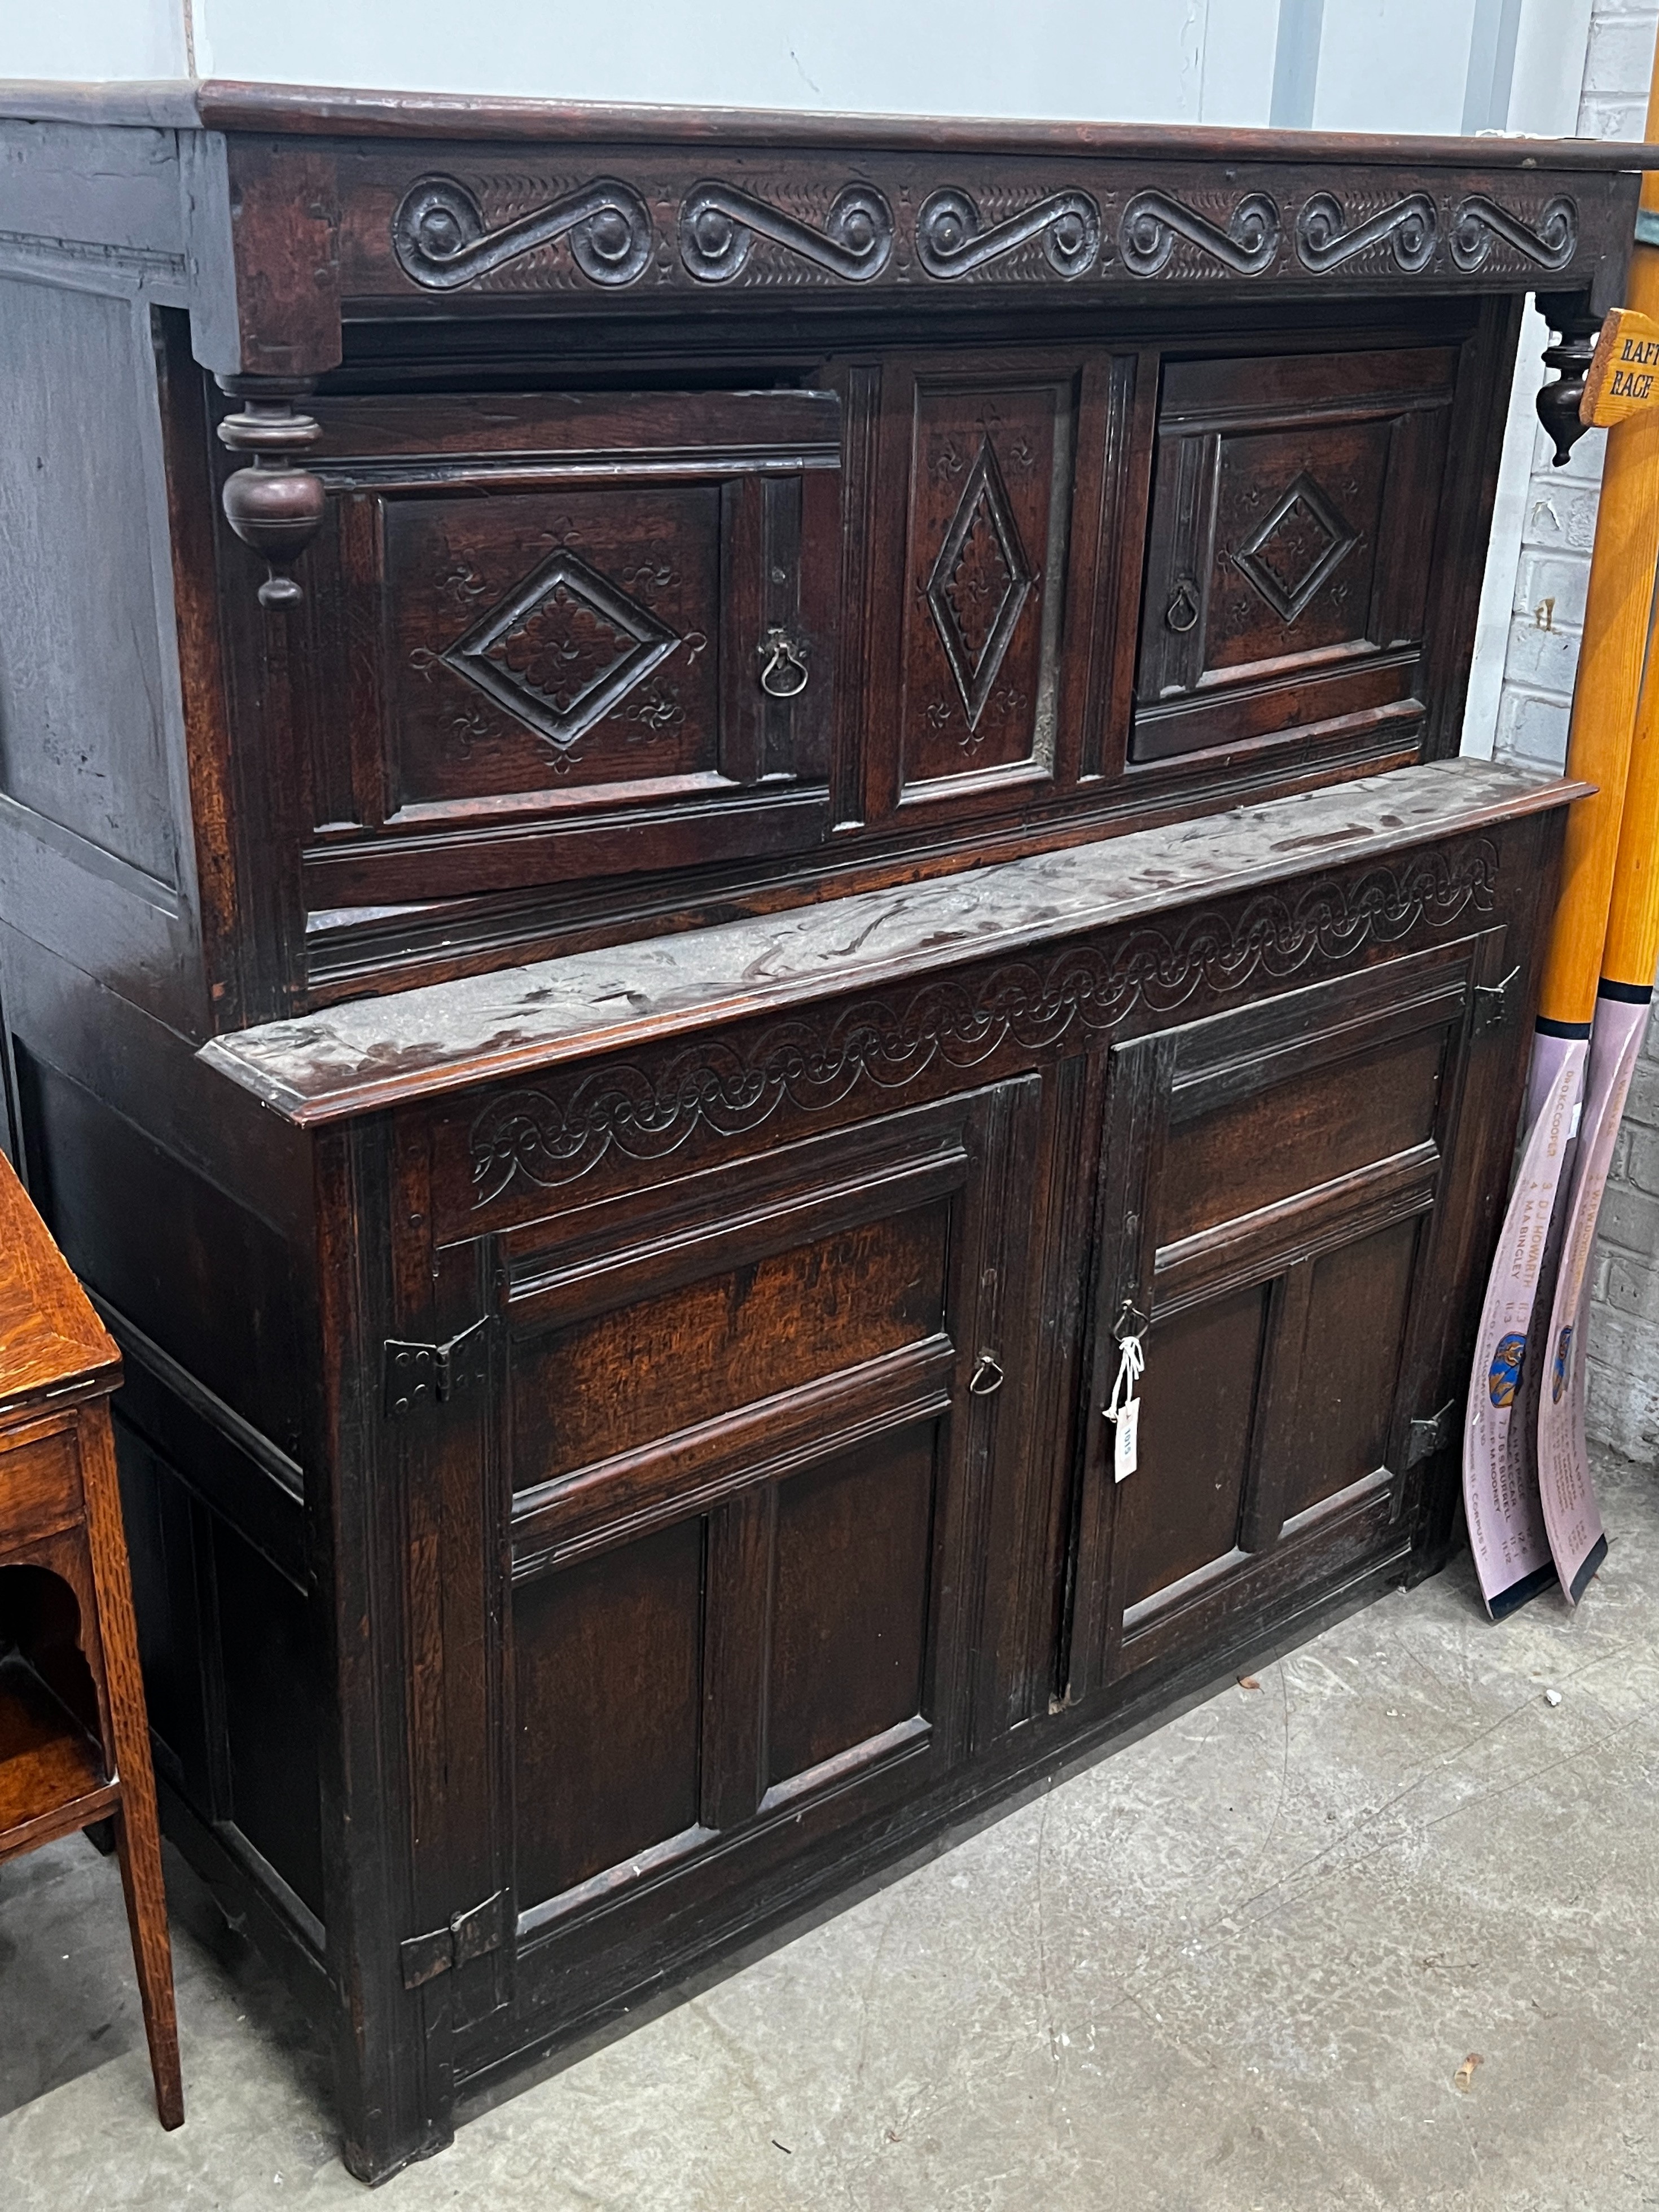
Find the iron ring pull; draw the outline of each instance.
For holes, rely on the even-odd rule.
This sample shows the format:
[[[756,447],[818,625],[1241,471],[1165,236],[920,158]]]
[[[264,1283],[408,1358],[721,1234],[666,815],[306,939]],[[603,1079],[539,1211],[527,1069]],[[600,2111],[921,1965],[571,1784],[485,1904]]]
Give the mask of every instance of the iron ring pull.
[[[969,1394],[982,1397],[993,1395],[1000,1389],[1005,1379],[1004,1370],[994,1356],[988,1352],[983,1352],[977,1361],[968,1386]]]
[[[774,628],[765,633],[759,646],[761,688],[771,697],[786,700],[798,696],[807,686],[810,672],[805,662],[808,648],[781,629]]]
[[[1183,634],[1194,629],[1200,619],[1200,608],[1193,579],[1183,577],[1179,581],[1166,607],[1164,620],[1170,630]]]

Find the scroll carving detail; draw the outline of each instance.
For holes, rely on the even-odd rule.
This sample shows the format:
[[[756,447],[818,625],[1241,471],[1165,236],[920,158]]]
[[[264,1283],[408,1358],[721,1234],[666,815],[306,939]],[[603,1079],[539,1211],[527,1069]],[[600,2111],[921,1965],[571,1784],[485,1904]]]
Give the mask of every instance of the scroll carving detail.
[[[520,1179],[544,1189],[579,1181],[614,1151],[632,1160],[655,1161],[677,1152],[700,1128],[728,1137],[754,1131],[786,1105],[807,1112],[834,1109],[866,1081],[886,1091],[901,1090],[938,1065],[963,1073],[978,1069],[1008,1042],[1030,1052],[1053,1048],[1073,1029],[1093,1036],[1115,1029],[1139,1007],[1158,1016],[1179,1010],[1204,989],[1236,993],[1259,975],[1286,981],[1318,957],[1346,960],[1369,943],[1400,940],[1421,923],[1444,928],[1470,908],[1489,909],[1498,863],[1495,845],[1481,838],[1343,878],[1322,879],[1292,894],[1265,890],[1234,912],[1201,911],[1173,933],[1149,922],[1099,944],[1065,945],[1048,956],[1001,963],[976,976],[931,981],[899,1006],[878,999],[795,1016],[737,1042],[707,1038],[646,1064],[606,1063],[577,1077],[562,1095],[521,1087],[494,1099],[476,1116],[469,1133],[476,1208],[492,1203]]]
[[[921,205],[916,222],[917,256],[925,271],[933,277],[946,281],[969,274],[1037,239],[1050,265],[1062,278],[1085,274],[1098,257],[1101,234],[1098,206],[1089,195],[1077,191],[1051,195],[1004,222],[983,228],[977,204],[963,191],[950,189],[936,191]]]
[[[1296,223],[1297,248],[1303,264],[1317,275],[1334,270],[1386,240],[1398,267],[1410,275],[1422,271],[1433,258],[1437,237],[1437,216],[1434,202],[1425,192],[1413,193],[1350,228],[1341,203],[1331,193],[1321,192],[1310,198],[1299,211]]]
[[[1535,265],[1551,271],[1559,270],[1571,260],[1577,244],[1577,211],[1572,200],[1564,196],[1552,199],[1540,212],[1535,229],[1484,195],[1474,194],[1461,202],[1455,211],[1450,234],[1451,256],[1458,270],[1469,274],[1483,266],[1497,241],[1503,241]]]
[[[1277,204],[1266,192],[1249,192],[1234,207],[1224,228],[1160,191],[1150,191],[1137,194],[1126,207],[1120,224],[1119,242],[1125,264],[1133,275],[1146,278],[1160,275],[1170,262],[1178,240],[1183,239],[1237,275],[1260,275],[1276,258],[1282,230]]]
[[[850,282],[866,282],[880,274],[891,255],[894,231],[891,208],[880,192],[867,185],[851,184],[836,196],[821,231],[742,191],[718,182],[707,182],[694,188],[683,202],[679,221],[680,256],[690,275],[703,283],[720,283],[732,281],[744,269],[758,236],[834,276]]]
[[[453,177],[432,174],[409,187],[392,219],[392,250],[406,276],[427,290],[457,290],[538,249],[568,240],[574,264],[592,283],[613,289],[635,284],[652,264],[655,238],[646,198],[631,184],[599,177],[492,228],[472,191]],[[1403,275],[1419,275],[1433,264],[1443,236],[1461,273],[1478,271],[1500,242],[1542,270],[1560,271],[1577,253],[1580,225],[1575,201],[1558,194],[1531,223],[1482,192],[1466,195],[1446,219],[1428,191],[1419,189],[1356,221],[1331,191],[1316,192],[1299,209],[1293,225],[1297,262],[1313,276],[1325,275],[1382,246]],[[707,179],[684,194],[678,224],[680,263],[697,283],[729,284],[746,271],[758,240],[836,280],[865,284],[890,269],[897,237],[892,203],[875,185],[852,181],[839,191],[820,226],[732,184]],[[947,185],[924,198],[915,218],[915,268],[934,282],[956,282],[1036,243],[1055,276],[1073,280],[1111,260],[1097,198],[1080,188],[1054,191],[1000,221],[988,222],[968,191]],[[1166,274],[1182,241],[1218,271],[1255,276],[1274,265],[1284,234],[1279,203],[1267,190],[1246,191],[1224,216],[1201,212],[1164,191],[1148,188],[1130,198],[1118,222],[1117,243],[1126,273],[1141,280]]]
[[[431,177],[413,185],[392,219],[393,250],[407,276],[427,289],[450,290],[469,284],[519,257],[568,237],[573,260],[591,282],[613,289],[631,284],[643,273],[650,260],[653,232],[644,202],[630,186],[614,179],[599,179],[495,228],[487,228],[478,202],[453,178]]]

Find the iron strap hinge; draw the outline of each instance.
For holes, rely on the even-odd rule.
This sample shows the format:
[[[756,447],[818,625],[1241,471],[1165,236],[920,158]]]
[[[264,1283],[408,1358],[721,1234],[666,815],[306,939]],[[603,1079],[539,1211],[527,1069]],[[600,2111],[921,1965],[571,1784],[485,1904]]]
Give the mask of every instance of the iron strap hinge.
[[[486,1380],[488,1370],[488,1316],[442,1344],[387,1339],[383,1344],[384,1407],[387,1418],[401,1418],[448,1401],[458,1394]]]
[[[1516,981],[1521,972],[1518,963],[1495,984],[1474,986],[1474,1009],[1472,1025],[1474,1035],[1482,1036],[1497,1030],[1504,1024],[1510,1011],[1507,996],[1510,987]]]
[[[1405,1462],[1407,1468],[1447,1446],[1452,1440],[1460,1401],[1455,1399],[1449,1401],[1432,1416],[1413,1419],[1408,1424]]]
[[[447,1925],[428,1934],[406,1938],[398,1948],[403,1984],[406,1990],[416,1990],[447,1972],[502,1948],[507,1936],[507,1892],[504,1887],[469,1911],[455,1915]]]

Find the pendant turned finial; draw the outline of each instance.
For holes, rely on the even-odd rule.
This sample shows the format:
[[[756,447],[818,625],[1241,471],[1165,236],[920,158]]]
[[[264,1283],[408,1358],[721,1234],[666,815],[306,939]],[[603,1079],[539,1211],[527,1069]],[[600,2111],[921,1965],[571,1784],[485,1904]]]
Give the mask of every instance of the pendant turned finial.
[[[1589,427],[1579,412],[1601,319],[1589,311],[1586,295],[1539,294],[1535,303],[1552,329],[1561,333],[1559,340],[1543,351],[1543,362],[1556,374],[1539,390],[1534,404],[1540,422],[1554,445],[1553,466],[1565,466],[1575,445]]]
[[[292,465],[292,459],[321,438],[320,424],[293,404],[310,392],[309,380],[281,381],[266,378],[221,378],[222,387],[243,402],[242,410],[220,421],[217,435],[230,451],[252,454],[252,465],[235,471],[222,486],[221,503],[234,533],[267,562],[270,572],[257,594],[267,609],[291,607],[303,599],[303,590],[286,571],[317,534],[325,514],[326,490],[317,475]]]

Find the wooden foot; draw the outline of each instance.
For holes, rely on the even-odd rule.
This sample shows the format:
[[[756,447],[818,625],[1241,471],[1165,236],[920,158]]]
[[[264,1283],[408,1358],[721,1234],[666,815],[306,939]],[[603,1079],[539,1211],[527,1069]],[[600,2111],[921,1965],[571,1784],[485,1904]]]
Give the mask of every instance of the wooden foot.
[[[110,1752],[122,1794],[114,1818],[117,1847],[161,2122],[168,2130],[182,2124],[184,2112],[169,1937],[155,1785],[112,1442],[106,1405],[89,1407],[82,1419],[82,1463],[97,1597]]]
[[[181,2125],[185,2116],[169,1936],[159,1841],[152,1792],[146,1821],[130,1794],[114,1815],[116,1842],[161,2124],[168,2130]]]

